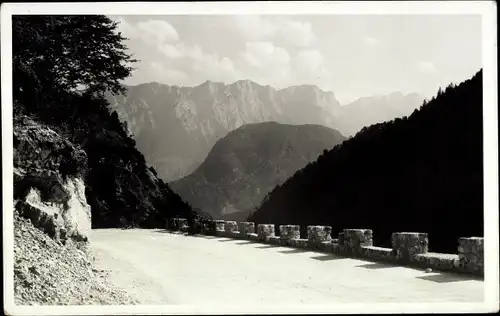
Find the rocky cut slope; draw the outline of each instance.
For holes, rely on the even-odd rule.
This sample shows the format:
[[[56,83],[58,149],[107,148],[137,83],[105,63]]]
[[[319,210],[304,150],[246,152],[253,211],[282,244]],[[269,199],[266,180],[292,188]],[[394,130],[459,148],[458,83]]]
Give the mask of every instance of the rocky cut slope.
[[[210,214],[214,217],[235,220],[242,220],[248,215],[248,211],[253,210],[272,188],[282,183],[295,172],[317,158],[323,150],[329,149],[342,142],[345,138],[338,131],[317,125],[289,125],[272,122],[246,124],[231,132],[225,137],[217,142],[201,165],[190,175],[180,180],[170,183],[172,189],[179,193],[182,198],[187,201],[194,207]]]
[[[85,179],[88,174],[88,156],[79,146],[72,143],[53,129],[25,115],[14,115],[14,158],[14,297],[16,305],[31,305],[36,304],[49,305],[100,304],[132,304],[136,302],[126,294],[110,284],[103,273],[95,268],[88,246],[91,239],[91,209],[85,197]]]
[[[435,252],[456,253],[456,239],[463,236],[483,236],[483,209],[482,92],[482,70],[472,78],[456,86],[451,85],[417,110],[407,118],[399,119],[365,128],[354,137],[322,155],[315,161],[297,172],[282,185],[275,187],[249,220],[260,223],[315,225],[331,225],[334,234],[345,228],[373,228],[375,244],[390,247],[391,232],[404,231],[428,232],[431,242],[428,248]]]
[[[248,80],[242,80],[228,85],[209,81],[194,87],[182,87],[151,83],[127,87],[127,95],[107,96],[113,110],[117,111],[122,121],[126,122],[130,131],[134,136],[139,150],[144,154],[146,159],[158,171],[159,177],[168,182],[176,180],[194,171],[205,158],[215,142],[231,131],[245,124],[272,121],[288,124],[314,124],[331,126],[335,112],[339,105],[333,93],[323,91],[314,86],[300,86],[277,90],[269,86],[263,86]]]
[[[24,115],[16,115],[14,119],[14,131],[13,135],[14,153],[14,190],[15,208],[22,217],[29,218],[32,224],[39,228],[52,238],[64,242],[69,239],[79,242],[88,240],[91,228],[91,210],[86,200],[84,180],[88,173],[88,165],[87,154],[79,147],[71,143],[52,129]]]

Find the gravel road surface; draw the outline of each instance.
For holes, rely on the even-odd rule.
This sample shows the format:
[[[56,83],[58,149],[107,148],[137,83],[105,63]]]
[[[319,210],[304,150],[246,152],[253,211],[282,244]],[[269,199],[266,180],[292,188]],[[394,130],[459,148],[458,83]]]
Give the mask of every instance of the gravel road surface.
[[[110,281],[144,304],[152,305],[163,304],[299,304],[366,303],[419,303],[482,302],[484,295],[483,281],[466,276],[443,273],[425,273],[425,271],[348,258],[339,257],[329,254],[256,243],[248,241],[205,236],[197,237],[169,233],[162,230],[142,230],[97,229],[92,232],[91,244],[97,260],[96,266],[109,271]]]

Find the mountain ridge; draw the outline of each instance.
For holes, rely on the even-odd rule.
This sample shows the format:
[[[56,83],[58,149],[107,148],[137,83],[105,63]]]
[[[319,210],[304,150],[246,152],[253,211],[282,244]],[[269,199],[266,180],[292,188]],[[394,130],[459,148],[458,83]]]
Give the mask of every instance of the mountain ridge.
[[[146,83],[128,87],[127,97],[107,95],[111,109],[116,111],[122,121],[126,122],[130,133],[134,135],[139,150],[143,152],[149,164],[155,167],[160,178],[167,182],[174,181],[186,176],[195,170],[206,157],[211,147],[229,132],[245,124],[274,121],[284,124],[316,124],[336,129],[347,136],[367,124],[366,120],[354,120],[358,114],[354,108],[342,107],[332,91],[325,91],[313,85],[297,85],[277,90],[269,85],[263,86],[253,81],[246,79],[227,84],[208,80],[194,87],[173,86],[161,83]],[[380,105],[377,112],[385,112],[382,108],[388,106]],[[399,115],[397,110],[387,116]]]
[[[333,122],[333,111],[329,111],[330,108],[338,108],[339,104],[333,93],[325,93],[318,89],[302,88],[285,89],[280,92],[269,86],[265,87],[249,81],[238,81],[231,85],[211,84],[206,82],[193,88],[171,86],[160,84],[144,84],[128,88],[127,97],[107,95],[111,109],[117,111],[121,120],[127,122],[128,129],[135,137],[139,149],[144,153],[149,164],[153,165],[161,178],[168,182],[179,179],[193,171],[206,156],[216,140],[223,138],[228,132],[245,124],[269,121],[275,121],[286,124],[301,124],[312,123],[320,125],[328,125],[328,120]]]
[[[346,138],[337,131],[320,125],[309,124],[299,125],[281,124],[277,122],[262,122],[260,123],[246,124],[230,132],[223,138],[217,141],[205,159],[193,173],[179,180],[169,183],[172,189],[176,192],[194,208],[210,214],[215,217],[224,217],[233,213],[245,214],[249,210],[258,205],[262,197],[273,187],[280,184],[297,170],[316,158],[324,149],[331,148]],[[238,217],[244,218],[243,214]]]

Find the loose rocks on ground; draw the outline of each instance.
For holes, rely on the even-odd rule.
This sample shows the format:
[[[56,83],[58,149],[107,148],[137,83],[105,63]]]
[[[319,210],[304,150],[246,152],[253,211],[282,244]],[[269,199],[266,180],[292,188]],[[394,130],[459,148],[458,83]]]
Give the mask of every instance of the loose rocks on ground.
[[[55,241],[32,225],[30,221],[19,216],[16,211],[14,218],[14,294],[16,305],[90,305],[95,304],[100,305],[109,304],[113,305],[132,304],[139,303],[123,292],[115,288],[107,282],[105,271],[95,269],[93,262],[89,260],[90,256],[86,243],[67,242],[65,246]]]

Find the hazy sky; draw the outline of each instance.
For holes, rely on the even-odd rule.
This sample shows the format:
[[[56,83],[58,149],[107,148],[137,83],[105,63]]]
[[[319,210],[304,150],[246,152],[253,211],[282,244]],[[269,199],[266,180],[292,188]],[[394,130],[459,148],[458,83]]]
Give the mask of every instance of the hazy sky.
[[[115,20],[120,21],[120,31],[131,40],[126,41],[131,53],[142,62],[135,64],[137,69],[125,83],[134,84],[154,81],[171,85],[194,86],[207,80],[231,83],[238,80],[249,79],[261,84],[281,88],[293,85],[314,84],[324,90],[333,91],[342,104],[360,97],[399,91],[405,93],[416,92],[428,97],[435,94],[439,85],[444,86],[451,82],[457,83],[470,77],[481,68],[481,16],[435,15],[327,15],[245,16],[228,15],[222,16],[206,15],[138,16],[111,16]]]

